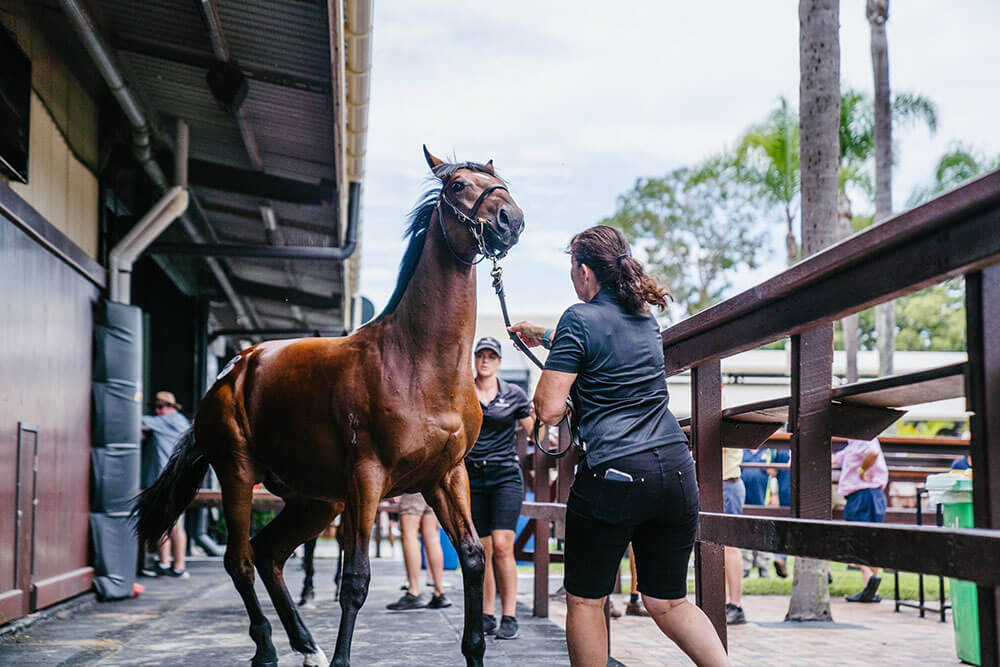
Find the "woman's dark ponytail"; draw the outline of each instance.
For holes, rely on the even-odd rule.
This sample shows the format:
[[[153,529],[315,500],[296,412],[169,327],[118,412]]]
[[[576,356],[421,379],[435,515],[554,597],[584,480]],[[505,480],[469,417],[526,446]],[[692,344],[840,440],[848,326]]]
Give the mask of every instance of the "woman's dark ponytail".
[[[648,312],[648,305],[658,306],[661,310],[666,308],[670,294],[666,289],[659,286],[654,279],[645,272],[641,264],[632,256],[628,242],[619,230],[605,225],[597,225],[575,235],[570,243],[569,251],[574,261],[585,264],[593,270],[601,286],[614,292],[622,305],[628,313]]]

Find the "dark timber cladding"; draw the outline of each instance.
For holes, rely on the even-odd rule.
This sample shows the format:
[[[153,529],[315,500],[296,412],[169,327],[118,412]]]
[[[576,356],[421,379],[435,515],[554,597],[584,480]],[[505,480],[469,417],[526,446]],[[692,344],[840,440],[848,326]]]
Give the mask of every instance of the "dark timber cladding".
[[[0,623],[26,615],[33,610],[89,589],[93,571],[88,565],[88,499],[90,456],[90,407],[92,324],[91,304],[96,298],[105,273],[68,240],[6,186],[0,182],[0,283],[4,292],[0,302],[0,504]]]

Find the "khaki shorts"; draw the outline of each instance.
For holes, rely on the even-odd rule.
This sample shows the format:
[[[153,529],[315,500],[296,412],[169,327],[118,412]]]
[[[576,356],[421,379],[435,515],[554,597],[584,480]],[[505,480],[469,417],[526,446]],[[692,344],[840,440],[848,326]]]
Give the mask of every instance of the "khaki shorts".
[[[433,514],[431,507],[427,504],[421,493],[413,493],[411,494],[401,494],[399,502],[399,513],[402,515],[415,515],[420,516],[428,514]]]

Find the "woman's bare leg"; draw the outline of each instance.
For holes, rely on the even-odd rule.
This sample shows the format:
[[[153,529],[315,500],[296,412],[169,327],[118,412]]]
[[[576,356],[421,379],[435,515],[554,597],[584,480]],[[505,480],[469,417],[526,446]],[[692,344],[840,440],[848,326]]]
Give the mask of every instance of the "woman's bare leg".
[[[427,559],[427,567],[432,579],[435,593],[439,595],[443,594],[443,554],[437,520],[433,513],[425,513],[421,519],[421,532]]]
[[[700,667],[729,666],[729,660],[721,641],[711,622],[700,608],[690,603],[684,598],[673,600],[665,600],[651,597],[643,594],[642,598],[648,612],[662,632],[673,641]]]
[[[607,666],[608,650],[608,640],[604,614],[606,596],[598,599],[582,598],[567,592],[567,610],[566,631],[571,667],[603,667]]]
[[[497,582],[499,586],[503,615],[512,617],[516,615],[517,577],[516,563],[514,557],[514,530],[494,530],[492,534],[494,568],[497,574]],[[484,593],[484,607],[485,605],[485,591]]]

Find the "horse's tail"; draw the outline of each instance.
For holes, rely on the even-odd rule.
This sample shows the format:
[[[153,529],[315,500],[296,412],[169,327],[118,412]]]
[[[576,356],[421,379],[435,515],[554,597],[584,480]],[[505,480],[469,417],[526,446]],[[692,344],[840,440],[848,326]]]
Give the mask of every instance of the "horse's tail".
[[[141,539],[157,542],[171,527],[192,501],[203,480],[208,468],[209,463],[196,445],[193,426],[180,436],[175,450],[164,469],[154,483],[139,495],[132,511],[132,516],[137,518],[136,531]]]

